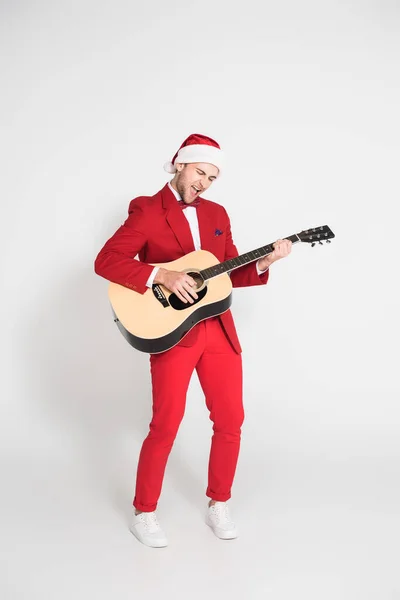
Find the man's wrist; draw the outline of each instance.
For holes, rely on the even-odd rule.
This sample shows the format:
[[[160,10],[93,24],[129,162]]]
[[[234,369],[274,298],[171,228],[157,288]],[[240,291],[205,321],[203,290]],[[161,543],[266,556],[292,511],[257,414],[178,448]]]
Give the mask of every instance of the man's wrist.
[[[260,259],[257,261],[257,265],[259,269],[259,270],[264,271],[268,269],[272,263],[274,261],[270,261],[267,259]]]
[[[162,284],[164,283],[164,279],[165,273],[168,271],[165,269],[160,267],[158,270],[154,279],[154,283],[158,284]]]

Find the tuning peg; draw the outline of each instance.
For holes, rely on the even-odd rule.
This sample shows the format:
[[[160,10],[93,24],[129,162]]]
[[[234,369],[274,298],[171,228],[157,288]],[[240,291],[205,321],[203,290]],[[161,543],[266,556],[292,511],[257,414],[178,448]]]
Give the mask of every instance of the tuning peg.
[[[330,244],[331,242],[331,240],[326,240],[326,243]]]
[[[320,243],[318,244],[323,245],[323,242],[321,241],[318,242]]]
[[[312,249],[316,244],[316,242],[312,242],[311,245]]]

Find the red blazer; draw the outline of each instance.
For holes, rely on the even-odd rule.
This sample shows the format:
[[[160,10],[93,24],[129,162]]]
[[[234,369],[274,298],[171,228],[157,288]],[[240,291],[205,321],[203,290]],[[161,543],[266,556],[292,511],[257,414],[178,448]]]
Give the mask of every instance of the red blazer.
[[[146,283],[153,269],[152,263],[160,263],[173,261],[195,250],[189,224],[167,183],[161,190],[151,197],[144,196],[133,199],[130,203],[128,218],[124,223],[105,244],[95,260],[95,272],[110,281],[124,286],[143,294],[147,290]],[[232,239],[229,217],[224,207],[216,203],[202,198],[197,210],[201,243],[201,248],[214,254],[220,262],[239,256]],[[234,270],[230,274],[233,287],[240,287],[265,284],[268,280],[269,270],[258,276],[255,263],[250,263]],[[231,312],[229,310],[219,317],[223,327],[236,353],[242,352]],[[185,346],[192,346],[199,332],[195,326],[178,344]],[[138,253],[140,260],[133,260]],[[220,230],[222,234],[216,235],[216,230]]]

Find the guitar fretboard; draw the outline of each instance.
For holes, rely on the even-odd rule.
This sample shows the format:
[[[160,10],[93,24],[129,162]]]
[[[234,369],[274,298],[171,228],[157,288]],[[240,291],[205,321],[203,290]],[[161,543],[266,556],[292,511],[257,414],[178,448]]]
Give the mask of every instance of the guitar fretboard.
[[[203,270],[200,273],[204,280],[208,280],[221,274],[226,273],[265,256],[272,253],[274,249],[272,244],[268,244],[252,251],[243,254]],[[293,244],[301,241],[298,235],[294,234],[285,238],[291,241]]]

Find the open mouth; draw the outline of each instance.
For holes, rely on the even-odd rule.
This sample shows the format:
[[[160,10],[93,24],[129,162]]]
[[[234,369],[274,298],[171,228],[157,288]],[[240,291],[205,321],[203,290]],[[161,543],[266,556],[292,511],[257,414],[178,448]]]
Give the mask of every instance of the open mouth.
[[[200,193],[201,190],[199,189],[195,186],[191,186],[191,192],[193,196],[195,196]]]

